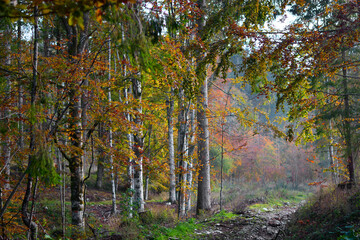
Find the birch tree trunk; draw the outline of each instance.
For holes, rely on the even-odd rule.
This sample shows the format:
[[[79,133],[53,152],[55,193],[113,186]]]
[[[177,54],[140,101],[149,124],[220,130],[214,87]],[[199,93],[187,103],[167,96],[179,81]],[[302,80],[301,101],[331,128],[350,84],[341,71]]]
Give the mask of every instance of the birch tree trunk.
[[[175,165],[175,161],[174,138],[173,121],[172,114],[173,116],[174,107],[173,92],[173,88],[171,88],[170,96],[168,97],[166,101],[167,109],[168,132],[168,140],[169,158],[170,178],[169,199],[170,203],[176,203],[176,186]]]
[[[187,144],[186,134],[187,126],[186,111],[184,101],[184,90],[180,88],[179,93],[179,100],[178,107],[179,105],[178,124],[179,128],[178,129],[178,144],[177,153],[179,165],[179,183],[178,206],[178,218],[182,218],[186,216],[186,185],[187,177],[186,179],[187,171],[187,163],[186,159],[187,155],[187,149],[186,142]]]
[[[112,214],[116,214],[117,213],[116,202],[116,187],[115,180],[114,167],[112,151],[113,151],[113,134],[111,125],[111,121],[110,119],[109,134],[109,140],[110,154],[109,159],[110,157],[110,169],[112,192],[112,208],[111,212]],[[109,83],[111,80],[111,41],[109,37],[108,46],[108,53],[109,51],[108,61],[109,67],[108,71],[109,71],[108,77]],[[108,95],[109,107],[111,107],[112,96],[111,95],[111,90],[109,87],[108,91]]]
[[[141,128],[143,124],[141,119],[142,111],[141,102],[142,92],[142,88],[141,81],[135,77],[132,81],[132,88],[134,99],[138,102],[138,106],[134,109],[137,114],[135,115],[133,120],[135,125],[137,129],[136,133],[132,136],[134,137],[133,148],[136,158],[133,164],[134,188],[135,192],[134,195],[134,203],[138,208],[138,212],[144,212],[144,197],[143,174],[143,136]]]
[[[187,201],[186,212],[188,213],[191,209],[191,201],[193,176],[193,155],[195,151],[195,130],[196,132],[195,123],[195,109],[191,109],[190,112],[190,131],[189,152],[188,150],[189,159],[187,177],[188,186],[187,197],[188,197]]]
[[[134,178],[134,173],[133,166],[134,162],[132,158],[133,157],[129,157],[128,162],[127,172],[128,178],[128,188],[130,192],[129,203],[129,217],[131,218],[133,217],[133,213],[134,197],[133,192],[135,187]],[[132,150],[133,142],[133,134],[130,132],[129,131],[126,135],[128,143],[129,149]],[[128,89],[126,86],[124,89],[124,94],[125,104],[128,105]],[[132,121],[131,116],[127,111],[125,114],[125,117],[129,123]]]
[[[127,170],[127,181],[128,179],[127,185],[129,193],[129,197],[128,206],[129,211],[128,215],[131,219],[133,216],[134,194],[133,196],[134,188],[134,176],[133,165],[133,161],[132,157],[129,157],[127,163],[128,163]],[[124,100],[121,99],[121,94],[119,91],[119,101],[124,103],[126,105],[130,104],[129,103],[129,92],[131,92],[131,87],[125,86],[123,90],[123,92]],[[126,133],[127,143],[130,151],[132,151],[133,141],[133,134],[129,131]],[[130,113],[126,111],[124,114],[124,116],[128,123],[131,124],[132,120]],[[124,66],[123,71],[123,75],[125,76],[127,75],[127,71],[126,66]],[[121,61],[119,55],[117,51],[117,57],[119,61],[120,63]],[[121,26],[122,32],[124,32],[124,27],[123,25]],[[124,33],[122,36],[122,41],[124,41]],[[124,54],[123,59],[126,59],[126,56]]]

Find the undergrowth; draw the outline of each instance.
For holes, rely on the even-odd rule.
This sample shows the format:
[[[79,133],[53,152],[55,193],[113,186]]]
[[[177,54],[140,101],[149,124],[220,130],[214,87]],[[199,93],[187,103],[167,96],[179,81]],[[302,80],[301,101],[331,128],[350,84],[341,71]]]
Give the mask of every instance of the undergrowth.
[[[355,187],[350,190],[343,190],[336,188],[322,189],[318,194],[314,195],[308,203],[298,210],[298,211],[287,227],[288,231],[288,235],[286,239],[316,239],[320,240],[331,239],[360,239],[360,189]]]

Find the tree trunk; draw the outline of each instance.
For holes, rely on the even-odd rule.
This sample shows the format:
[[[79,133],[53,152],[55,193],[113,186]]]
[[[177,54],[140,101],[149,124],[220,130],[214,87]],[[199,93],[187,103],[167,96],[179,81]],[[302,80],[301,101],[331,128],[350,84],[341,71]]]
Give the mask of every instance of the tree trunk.
[[[347,159],[347,168],[349,175],[349,183],[351,184],[355,184],[355,177],[354,168],[353,157],[352,142],[350,118],[350,110],[349,99],[348,88],[347,71],[345,63],[346,59],[345,52],[345,50],[342,50],[342,60],[344,64],[342,69],[343,75],[343,84],[344,106],[344,129],[345,139],[346,151],[345,155]]]
[[[58,167],[58,171],[61,178],[61,184],[59,184],[60,197],[61,209],[61,223],[62,235],[60,236],[64,237],[65,236],[66,228],[66,217],[65,198],[65,191],[66,187],[65,182],[65,167],[64,160],[62,159],[60,151],[58,149],[57,153]]]
[[[127,182],[130,197],[129,198],[129,203],[128,201],[129,209],[129,218],[133,218],[133,210],[134,198],[133,194],[134,188],[134,175],[133,164],[133,160],[130,156],[128,159],[127,175],[128,177],[128,184]],[[128,143],[129,148],[132,152],[133,140],[133,136],[131,132],[129,131],[130,132],[126,133],[126,136]],[[131,88],[129,88],[129,90],[126,86],[123,91],[125,104],[127,105],[129,104],[128,99],[128,93]],[[131,116],[129,112],[124,112],[125,117],[129,123],[132,121]],[[126,70],[125,68],[124,74],[126,77]],[[121,96],[120,92],[118,96]]]
[[[334,160],[334,148],[333,143],[332,128],[332,121],[331,119],[329,120],[330,140],[329,148],[328,150],[329,162],[332,169],[331,173],[332,179],[333,184],[337,184],[338,183],[337,174],[338,167]]]
[[[141,119],[142,109],[141,104],[142,90],[141,81],[135,77],[132,81],[132,87],[134,99],[138,102],[138,106],[134,109],[137,114],[135,116],[133,120],[136,126],[137,130],[133,137],[134,137],[133,150],[135,154],[136,158],[133,164],[134,188],[135,191],[134,196],[134,203],[138,208],[138,212],[144,212],[144,197],[143,174],[143,136],[141,128],[143,124]]]
[[[86,142],[87,141],[86,136],[87,138],[87,133],[86,129],[88,128],[87,109],[88,111],[88,91],[86,88],[88,85],[88,81],[89,80],[85,79],[83,85],[85,88],[86,89],[82,89],[81,100],[81,125],[83,130],[83,134],[82,136],[83,142]],[[87,150],[85,148],[82,156],[83,166],[84,169],[82,170],[85,172],[87,168],[88,156]]]
[[[145,193],[143,194],[145,194],[144,199],[147,200],[149,199],[149,174],[146,174],[145,179],[145,190],[144,188]]]
[[[187,201],[186,212],[188,213],[191,209],[191,201],[193,176],[193,155],[195,151],[195,133],[196,129],[195,124],[195,109],[191,109],[190,112],[190,134],[189,149],[188,153],[189,157],[189,163],[187,175],[188,188],[187,193],[188,200]]]
[[[186,137],[187,127],[187,122],[186,115],[187,117],[184,101],[184,90],[180,88],[179,93],[179,100],[178,107],[179,105],[178,124],[178,145],[177,152],[179,167],[179,182],[178,205],[178,218],[182,218],[186,216],[186,185],[187,177],[186,179],[187,173],[187,147],[186,145],[187,141]]]
[[[35,240],[37,239],[37,225],[32,219],[32,211],[30,214],[28,211],[28,207],[30,199],[33,182],[32,176],[30,171],[28,175],[27,187],[22,204],[22,219],[24,223],[30,230],[30,239]],[[38,58],[38,41],[39,37],[38,26],[38,9],[36,6],[34,9],[34,39],[33,62],[33,76],[31,86],[31,107],[35,106],[36,102],[37,92],[37,80]],[[30,120],[30,146],[29,144],[30,152],[28,164],[30,166],[33,162],[33,157],[35,153],[36,148],[35,143],[35,128],[34,123]]]
[[[149,125],[148,134],[148,146],[147,157],[149,161],[147,162],[151,162],[151,144],[152,128],[152,124]],[[149,169],[146,174],[145,181],[145,192],[144,199],[147,200],[148,200],[149,196]]]
[[[22,219],[24,223],[29,229],[30,230],[29,239],[34,240],[38,239],[37,238],[37,228],[38,230],[37,224],[33,221],[32,220],[32,210],[30,214],[28,211],[28,207],[30,199],[33,181],[31,176],[29,173],[28,179],[27,186],[23,201],[22,206]]]
[[[176,201],[176,184],[175,167],[174,138],[173,121],[172,117],[174,109],[173,90],[171,87],[170,97],[166,100],[167,110],[168,131],[168,138],[169,158],[170,178],[169,199],[170,203],[175,203]]]
[[[198,183],[197,210],[197,214],[199,214],[203,211],[209,211],[211,208],[211,197],[210,178],[209,143],[209,138],[208,121],[206,113],[208,106],[208,81],[205,73],[201,71],[198,74],[199,79],[203,81],[198,98],[197,107],[198,135],[198,155],[200,170],[199,168]],[[198,30],[198,37],[201,38],[202,32],[205,25],[205,17],[203,13],[197,20]],[[206,0],[198,0],[198,6],[201,11],[205,12],[206,4]],[[203,57],[203,53],[199,53],[197,61],[198,69],[199,67],[199,63]]]
[[[23,115],[22,114],[22,110],[24,103],[24,96],[22,84],[19,84],[18,94],[19,94],[18,106],[19,110],[19,115],[18,113],[19,120],[18,125],[19,123],[19,138],[18,145],[21,152],[24,148],[24,124],[22,119]],[[21,40],[22,36],[21,25],[21,21],[20,18],[17,22],[18,27],[17,32],[17,36],[18,46],[17,44],[18,50],[18,63],[19,69],[20,69],[22,65],[21,60]]]
[[[112,207],[111,212],[112,214],[116,214],[117,213],[116,202],[116,189],[115,178],[114,167],[112,151],[113,151],[113,134],[111,125],[111,121],[110,119],[109,126],[109,140],[110,154],[109,159],[110,157],[110,173],[111,177],[112,195]],[[109,38],[108,47],[108,51],[109,57],[108,55],[109,72],[108,77],[109,83],[111,80],[111,41]],[[109,107],[111,107],[111,102],[112,100],[111,91],[109,87],[108,92],[108,97]]]
[[[221,125],[221,130],[222,128],[221,137],[221,159],[220,176],[220,211],[222,211],[222,202],[223,186],[223,164],[224,158],[223,160],[224,150],[224,123],[222,120]]]
[[[98,158],[97,171],[96,188],[98,189],[102,189],[103,184],[104,172],[105,156],[104,149],[100,146],[99,145],[97,152],[98,150]],[[104,138],[104,125],[103,123],[99,123],[98,131],[98,135],[99,139],[103,140]]]
[[[84,207],[85,201],[84,197],[85,193],[84,181],[83,156],[84,155],[82,134],[81,131],[82,123],[81,92],[79,89],[80,82],[73,82],[68,85],[69,91],[69,115],[70,143],[73,150],[70,154],[69,160],[71,195],[72,223],[74,227],[73,237],[79,237],[76,235],[82,235],[85,230]],[[84,26],[79,35],[78,27],[69,25],[66,19],[63,18],[63,23],[69,40],[68,45],[69,61],[76,63],[74,57],[79,56],[83,53],[87,45],[89,18],[89,12],[85,12],[83,16]]]
[[[9,127],[10,117],[10,109],[8,104],[4,108],[2,124],[6,126],[6,130],[4,138],[4,142],[2,144],[2,154],[5,170],[5,182],[3,186],[4,190],[8,190],[11,188],[10,185],[10,178],[11,162],[10,164],[11,156],[11,150],[10,146],[11,144],[9,135],[11,132]],[[6,53],[5,62],[5,66],[10,67],[11,63],[11,26],[9,22],[6,26],[6,30],[5,32],[7,40],[5,44]],[[6,78],[6,92],[7,98],[11,98],[11,83],[10,78],[8,75]],[[10,103],[10,99],[7,101]]]
[[[22,84],[19,84],[18,87],[18,103],[19,115],[18,113],[19,120],[18,125],[19,123],[19,137],[18,144],[20,151],[24,148],[24,135],[23,137],[24,130],[24,126],[22,118],[22,108],[24,104],[23,89]],[[17,31],[18,51],[18,62],[19,70],[22,64],[21,61],[21,43],[22,35],[21,20],[18,20],[17,23],[18,27]]]
[[[202,211],[209,211],[211,208],[211,199],[210,176],[210,170],[209,147],[209,139],[208,120],[206,115],[206,111],[208,106],[208,99],[207,78],[205,78],[204,82],[200,89],[200,95],[198,98],[197,114],[198,128],[198,156],[200,168],[199,172],[198,181],[198,188],[197,211],[197,215]]]

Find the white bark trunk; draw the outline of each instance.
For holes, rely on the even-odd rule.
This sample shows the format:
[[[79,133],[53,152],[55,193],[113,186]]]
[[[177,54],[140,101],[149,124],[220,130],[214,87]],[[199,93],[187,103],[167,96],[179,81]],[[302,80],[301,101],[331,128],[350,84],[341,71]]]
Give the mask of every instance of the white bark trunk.
[[[128,162],[127,174],[128,176],[128,187],[130,192],[129,203],[129,217],[131,218],[133,217],[133,213],[134,197],[133,192],[135,188],[134,184],[134,178],[133,161],[132,157],[129,157]],[[132,150],[133,142],[133,137],[132,133],[128,132],[126,135],[128,143],[129,149]],[[128,90],[126,87],[124,90],[124,94],[125,104],[128,104]],[[128,112],[124,114],[126,118],[129,123],[132,121],[131,116]]]
[[[175,157],[174,140],[173,119],[172,117],[174,109],[173,90],[171,87],[171,93],[166,102],[167,106],[167,110],[168,130],[168,140],[169,158],[170,178],[169,199],[170,203],[175,203],[176,201],[176,186],[175,165]]]
[[[190,112],[190,138],[188,156],[189,154],[189,163],[187,176],[188,188],[187,195],[188,199],[187,201],[186,212],[188,213],[191,209],[191,201],[193,176],[193,156],[195,149],[195,130],[196,132],[195,123],[195,109],[191,109]]]
[[[134,188],[135,192],[134,197],[134,203],[138,208],[138,212],[144,212],[144,195],[143,172],[143,136],[141,128],[143,124],[141,119],[142,109],[141,104],[142,88],[141,81],[135,77],[132,81],[132,87],[134,99],[137,100],[139,105],[135,108],[136,114],[133,120],[137,128],[137,130],[133,137],[134,137],[134,141],[133,150],[135,154],[136,158],[133,165],[134,181]]]
[[[111,126],[111,121],[110,119],[109,134],[109,140],[110,154],[109,159],[110,157],[110,168],[112,192],[112,211],[111,209],[112,214],[116,214],[117,213],[116,202],[116,187],[115,180],[114,167],[112,151],[113,151],[113,134]],[[108,79],[110,83],[111,79],[111,41],[109,38],[108,44],[108,48],[109,54],[108,59],[109,69]],[[112,97],[110,87],[108,90],[108,98],[109,106],[111,106]]]
[[[178,126],[179,126],[178,131],[178,151],[177,156],[178,154],[179,170],[179,178],[178,211],[178,215],[180,219],[186,216],[186,193],[187,177],[186,179],[187,173],[187,141],[186,137],[187,127],[187,119],[185,106],[184,101],[185,101],[184,90],[180,88],[179,95],[179,100],[178,107],[179,105]]]
[[[134,194],[133,194],[135,186],[134,185],[134,178],[133,161],[132,157],[128,157],[128,164],[127,171],[128,181],[127,186],[128,184],[129,198],[128,206],[129,212],[129,218],[130,218],[134,217],[133,216]],[[129,149],[132,151],[133,141],[133,134],[129,131],[126,135],[127,140]],[[128,98],[129,99],[128,95],[131,90],[131,88],[125,87],[123,91],[124,99],[124,104],[127,105],[129,104]],[[124,114],[127,121],[131,124],[132,120],[131,116],[129,112],[125,112]],[[128,75],[127,74],[126,65],[124,68],[124,76]],[[119,93],[119,102],[123,102],[121,98],[121,93]],[[120,61],[120,57],[117,51],[117,56],[119,61]],[[122,40],[124,41],[124,36],[122,36]],[[122,56],[125,58],[126,60],[126,56]],[[122,28],[123,30],[123,25]]]

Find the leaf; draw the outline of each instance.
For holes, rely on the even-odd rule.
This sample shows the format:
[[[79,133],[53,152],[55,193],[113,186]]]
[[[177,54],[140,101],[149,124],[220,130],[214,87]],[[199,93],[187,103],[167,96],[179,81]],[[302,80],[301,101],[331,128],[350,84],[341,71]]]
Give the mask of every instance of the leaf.
[[[68,20],[69,25],[72,26],[74,25],[74,17],[71,13],[70,16]]]
[[[101,25],[102,21],[102,11],[100,8],[96,10],[96,21],[100,23]]]

